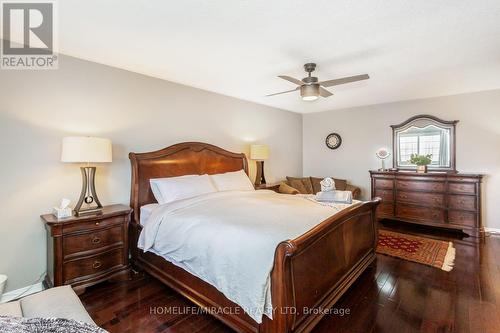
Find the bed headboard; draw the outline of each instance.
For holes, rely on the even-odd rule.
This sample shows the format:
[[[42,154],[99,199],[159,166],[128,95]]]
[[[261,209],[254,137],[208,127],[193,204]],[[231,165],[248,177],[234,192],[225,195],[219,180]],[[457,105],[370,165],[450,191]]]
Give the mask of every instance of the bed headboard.
[[[248,164],[245,154],[241,153],[233,153],[216,146],[205,143],[195,142],[186,142],[173,145],[158,151],[142,153],[130,153],[129,158],[131,161],[132,170],[131,201],[130,205],[134,209],[133,220],[139,224],[140,207],[147,204],[156,202],[150,187],[149,180],[153,178],[160,178],[173,177],[194,174],[214,174],[241,170],[242,168],[248,175]]]

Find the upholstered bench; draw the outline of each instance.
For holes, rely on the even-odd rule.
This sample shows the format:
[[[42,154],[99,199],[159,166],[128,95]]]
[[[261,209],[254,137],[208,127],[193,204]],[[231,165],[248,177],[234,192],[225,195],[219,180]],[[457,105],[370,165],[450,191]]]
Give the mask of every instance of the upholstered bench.
[[[62,286],[53,288],[31,295],[27,296],[19,300],[6,303],[0,305],[0,316],[9,316],[30,318],[41,317],[49,318],[50,317],[70,319],[91,324],[95,324],[85,309],[78,297],[70,286]]]

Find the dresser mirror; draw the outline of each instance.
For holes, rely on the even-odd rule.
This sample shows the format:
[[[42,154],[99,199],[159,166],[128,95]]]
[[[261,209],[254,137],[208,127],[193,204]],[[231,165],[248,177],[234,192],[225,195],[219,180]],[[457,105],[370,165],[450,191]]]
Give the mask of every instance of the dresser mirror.
[[[415,170],[417,166],[411,163],[410,160],[412,154],[423,155],[430,155],[431,162],[428,166],[429,171],[439,171],[456,172],[455,159],[456,148],[455,147],[455,134],[457,121],[445,121],[430,115],[417,115],[398,125],[392,125],[393,135],[393,164],[395,168],[406,170]]]

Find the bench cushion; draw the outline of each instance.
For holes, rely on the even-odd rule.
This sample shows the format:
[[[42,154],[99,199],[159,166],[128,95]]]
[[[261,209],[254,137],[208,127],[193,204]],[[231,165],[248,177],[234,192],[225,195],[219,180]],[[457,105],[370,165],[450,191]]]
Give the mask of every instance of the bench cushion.
[[[13,302],[3,303],[5,304],[0,304],[0,315],[3,316],[23,317],[21,306],[19,301],[11,301]]]
[[[71,319],[88,323],[95,324],[88,314],[80,300],[71,287],[72,286],[62,286],[49,289],[42,292],[25,297],[20,300],[23,317],[31,318],[38,317],[51,317]]]

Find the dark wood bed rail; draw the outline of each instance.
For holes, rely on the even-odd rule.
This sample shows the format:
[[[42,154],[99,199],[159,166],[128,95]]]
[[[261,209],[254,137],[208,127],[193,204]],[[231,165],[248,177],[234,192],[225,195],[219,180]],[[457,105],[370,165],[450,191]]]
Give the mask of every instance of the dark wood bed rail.
[[[362,203],[352,206],[324,221],[312,229],[295,239],[282,242],[277,248],[275,256],[275,264],[272,274],[272,301],[275,314],[272,321],[266,317],[259,332],[309,332],[324,315],[318,314],[304,314],[306,308],[310,312],[331,307],[375,258],[375,249],[377,242],[377,225],[375,221],[375,210],[381,199],[377,198],[372,201]]]
[[[271,275],[272,304],[275,309],[272,321],[264,315],[262,324],[257,323],[236,304],[230,301],[214,287],[153,253],[143,251],[137,248],[137,240],[142,228],[140,224],[140,207],[145,204],[155,202],[149,186],[149,179],[155,178],[179,176],[189,174],[210,174],[241,170],[248,172],[247,160],[244,154],[231,153],[218,147],[203,143],[194,142],[178,144],[155,152],[129,155],[132,165],[132,180],[131,205],[134,210],[133,220],[130,227],[130,247],[132,258],[132,263],[136,268],[144,270],[203,308],[229,308],[238,310],[229,314],[221,311],[213,314],[238,332],[271,333],[294,332],[309,332],[323,316],[322,312],[307,313],[304,309],[328,309],[335,303],[356,279],[375,259],[375,249],[377,238],[375,211],[380,199],[354,205],[331,217],[297,238],[280,243],[275,252],[274,266]]]

